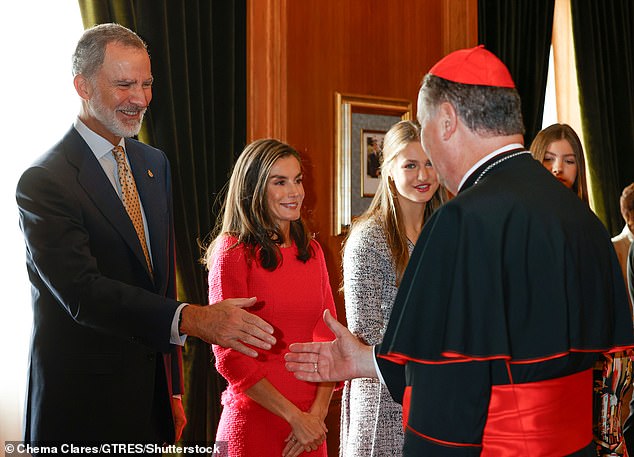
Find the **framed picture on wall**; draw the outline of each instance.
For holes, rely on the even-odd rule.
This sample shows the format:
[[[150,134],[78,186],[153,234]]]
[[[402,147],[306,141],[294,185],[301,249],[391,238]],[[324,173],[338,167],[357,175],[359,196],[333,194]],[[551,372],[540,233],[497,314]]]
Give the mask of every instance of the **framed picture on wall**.
[[[402,120],[410,120],[412,115],[412,104],[410,100],[346,94],[336,92],[335,97],[336,121],[335,138],[336,150],[335,177],[336,183],[335,200],[334,235],[346,234],[352,220],[367,209],[378,187],[380,180],[378,172],[382,156],[381,152],[385,134],[392,125]]]
[[[360,160],[361,166],[361,176],[360,180],[361,184],[361,197],[373,197],[378,187],[380,179],[380,169],[383,159],[383,143],[386,131],[380,130],[373,130],[361,129],[361,138],[360,142],[361,156]]]

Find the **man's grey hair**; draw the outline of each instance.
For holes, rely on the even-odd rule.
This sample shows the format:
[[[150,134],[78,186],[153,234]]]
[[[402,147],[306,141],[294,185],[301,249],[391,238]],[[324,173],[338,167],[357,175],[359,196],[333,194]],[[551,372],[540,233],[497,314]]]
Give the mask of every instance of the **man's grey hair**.
[[[72,58],[72,66],[73,76],[80,74],[84,75],[88,79],[92,78],[104,62],[106,48],[109,43],[115,42],[127,46],[144,50],[147,52],[147,45],[135,32],[123,26],[113,23],[108,23],[104,24],[100,24],[86,30],[78,42]]]
[[[424,78],[419,97],[420,101],[419,112],[424,116],[432,115],[441,103],[448,102],[453,106],[462,122],[471,130],[483,136],[493,136],[521,134],[525,132],[521,110],[521,101],[516,89],[510,88],[464,84],[450,81],[428,73]]]

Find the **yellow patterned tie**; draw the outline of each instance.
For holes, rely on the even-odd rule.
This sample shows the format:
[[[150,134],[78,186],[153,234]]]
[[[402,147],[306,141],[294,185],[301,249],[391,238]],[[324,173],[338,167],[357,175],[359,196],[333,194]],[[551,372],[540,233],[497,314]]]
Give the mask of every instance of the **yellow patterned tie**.
[[[122,200],[125,208],[133,224],[142,248],[150,272],[152,272],[152,266],[149,254],[141,211],[139,197],[134,178],[128,165],[125,156],[125,150],[120,146],[116,146],[112,151],[117,163],[117,170],[122,192]]]

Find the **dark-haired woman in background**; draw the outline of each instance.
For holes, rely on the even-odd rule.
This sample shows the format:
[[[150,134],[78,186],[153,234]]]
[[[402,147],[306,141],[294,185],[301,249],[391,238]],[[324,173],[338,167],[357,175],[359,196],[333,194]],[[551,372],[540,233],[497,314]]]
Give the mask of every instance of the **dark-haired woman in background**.
[[[572,127],[566,124],[554,124],[545,128],[538,133],[531,144],[530,150],[534,158],[544,165],[560,182],[575,192],[584,202],[589,203],[588,190],[585,172],[585,161],[583,149],[580,139]]]
[[[593,427],[594,439],[599,457],[628,456],[623,434],[622,411],[625,395],[631,387],[632,371],[631,351],[621,351],[615,353],[605,354],[597,363],[594,369],[594,382]],[[572,190],[585,202],[589,203],[585,171],[585,160],[581,142],[575,131],[568,124],[554,124],[539,132],[531,144],[531,151],[535,159],[539,161],[563,184]]]

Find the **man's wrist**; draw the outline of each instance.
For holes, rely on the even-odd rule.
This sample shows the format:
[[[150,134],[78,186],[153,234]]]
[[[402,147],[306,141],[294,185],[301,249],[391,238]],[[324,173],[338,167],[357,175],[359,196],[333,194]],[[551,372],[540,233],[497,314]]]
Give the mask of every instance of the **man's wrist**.
[[[182,309],[180,314],[179,325],[179,330],[181,333],[191,335],[193,330],[191,328],[192,324],[192,318],[191,313],[194,309],[195,306],[188,303]]]
[[[180,314],[179,312],[178,321],[178,331],[180,335],[183,335],[185,333],[182,329],[183,313],[183,312],[187,306],[186,304],[186,306],[182,308]]]

